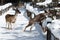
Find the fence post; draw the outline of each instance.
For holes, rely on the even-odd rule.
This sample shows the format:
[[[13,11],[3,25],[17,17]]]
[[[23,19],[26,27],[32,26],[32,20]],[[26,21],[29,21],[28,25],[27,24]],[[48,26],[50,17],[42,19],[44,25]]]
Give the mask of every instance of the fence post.
[[[47,27],[47,40],[51,40],[51,32]]]

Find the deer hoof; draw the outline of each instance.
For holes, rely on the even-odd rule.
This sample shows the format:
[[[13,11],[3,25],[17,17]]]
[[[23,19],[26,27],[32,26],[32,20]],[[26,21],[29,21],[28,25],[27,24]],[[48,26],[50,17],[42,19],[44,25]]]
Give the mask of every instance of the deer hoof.
[[[11,28],[5,28],[11,30],[13,29]]]
[[[8,29],[10,28],[5,28]]]
[[[12,28],[8,28],[11,30],[12,30]]]

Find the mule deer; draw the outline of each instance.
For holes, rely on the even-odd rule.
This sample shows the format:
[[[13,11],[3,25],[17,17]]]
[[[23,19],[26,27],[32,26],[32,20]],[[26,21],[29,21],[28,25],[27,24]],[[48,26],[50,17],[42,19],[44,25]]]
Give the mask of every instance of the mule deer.
[[[16,9],[12,9],[15,10],[15,15],[8,14],[5,16],[6,24],[8,25],[7,29],[12,29],[12,23],[15,23],[17,14],[22,13],[18,11],[20,10]],[[10,26],[11,26],[11,27],[10,28]]]
[[[32,19],[32,15],[33,13],[27,10],[26,9],[27,15],[30,19]],[[35,18],[35,13],[34,16]]]
[[[37,16],[30,20],[29,21],[28,25],[23,29],[23,31],[27,30],[25,29],[30,26],[36,22],[40,22],[39,23],[42,27],[42,20],[47,18],[46,17],[44,14],[45,13],[40,13],[42,14],[36,15]],[[31,26],[30,30],[30,32],[32,28]]]

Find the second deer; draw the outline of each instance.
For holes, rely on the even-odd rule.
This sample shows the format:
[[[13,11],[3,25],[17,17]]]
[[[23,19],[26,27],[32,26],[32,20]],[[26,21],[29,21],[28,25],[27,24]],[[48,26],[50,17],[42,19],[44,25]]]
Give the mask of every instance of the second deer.
[[[30,32],[32,28],[31,24],[32,26],[35,22],[39,22],[39,23],[41,26],[42,28],[42,20],[46,19],[46,17],[44,13],[40,13],[42,14],[36,15],[36,17],[32,18],[34,19],[29,20],[28,25],[22,30],[25,31],[27,27],[31,26],[30,30]]]
[[[18,10],[18,8],[12,10],[15,10],[15,15],[8,14],[5,16],[6,24],[8,25],[7,29],[12,29],[12,23],[15,23],[17,14],[18,14],[22,13]]]

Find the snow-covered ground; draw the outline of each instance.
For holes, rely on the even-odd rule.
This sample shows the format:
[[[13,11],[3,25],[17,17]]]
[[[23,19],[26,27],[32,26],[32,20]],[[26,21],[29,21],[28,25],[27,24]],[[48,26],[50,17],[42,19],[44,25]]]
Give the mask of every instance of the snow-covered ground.
[[[54,19],[56,20],[52,20],[52,23],[47,25],[47,26],[51,31],[54,36],[60,40],[60,20]]]
[[[14,25],[13,24],[13,29],[11,30],[6,29],[6,28],[5,15],[8,14],[13,14],[14,16],[15,12],[16,11],[11,10],[13,9],[11,7],[9,11],[4,13],[4,14],[0,16],[0,40],[46,40],[46,37],[42,34],[42,30],[39,24],[35,24],[33,27],[32,32],[29,31],[29,28],[27,28],[26,32],[22,32],[22,30],[28,23],[28,19],[27,18],[23,16],[23,12],[22,10],[21,15],[20,13],[17,17],[17,19]]]
[[[26,17],[28,16],[26,16],[26,12],[25,11],[26,9],[23,8],[21,8],[21,10],[19,9],[21,11],[21,14],[20,14],[17,16],[17,19],[14,25],[13,25],[13,29],[11,30],[6,29],[7,26],[6,27],[5,16],[6,14],[11,14],[14,15],[15,14],[15,11],[14,10],[12,10],[12,8],[10,8],[8,11],[3,14],[3,15],[0,16],[0,40],[46,40],[46,35],[43,32],[40,26],[37,22],[35,25],[32,25],[33,26],[32,32],[29,31],[29,28],[27,28],[27,30],[25,32],[22,32],[22,29],[28,24],[28,19]],[[52,23],[54,23],[54,24],[49,24],[47,25],[47,23],[48,21],[52,21],[50,18],[48,18],[43,22],[43,25],[44,27],[48,26],[51,29],[52,33],[54,33],[54,35],[56,35],[56,37],[60,38],[60,27],[59,27],[60,26],[60,21],[54,21]],[[37,13],[40,13],[38,12],[37,8],[34,8],[32,6],[29,6],[27,5],[27,9],[29,9],[30,8],[30,11],[33,11],[35,13],[36,12],[36,15],[38,15]],[[57,23],[57,22],[59,22]],[[52,26],[54,26],[52,27]],[[42,11],[43,12],[43,11]],[[26,16],[26,17],[25,17]],[[59,30],[59,31],[58,31]]]

